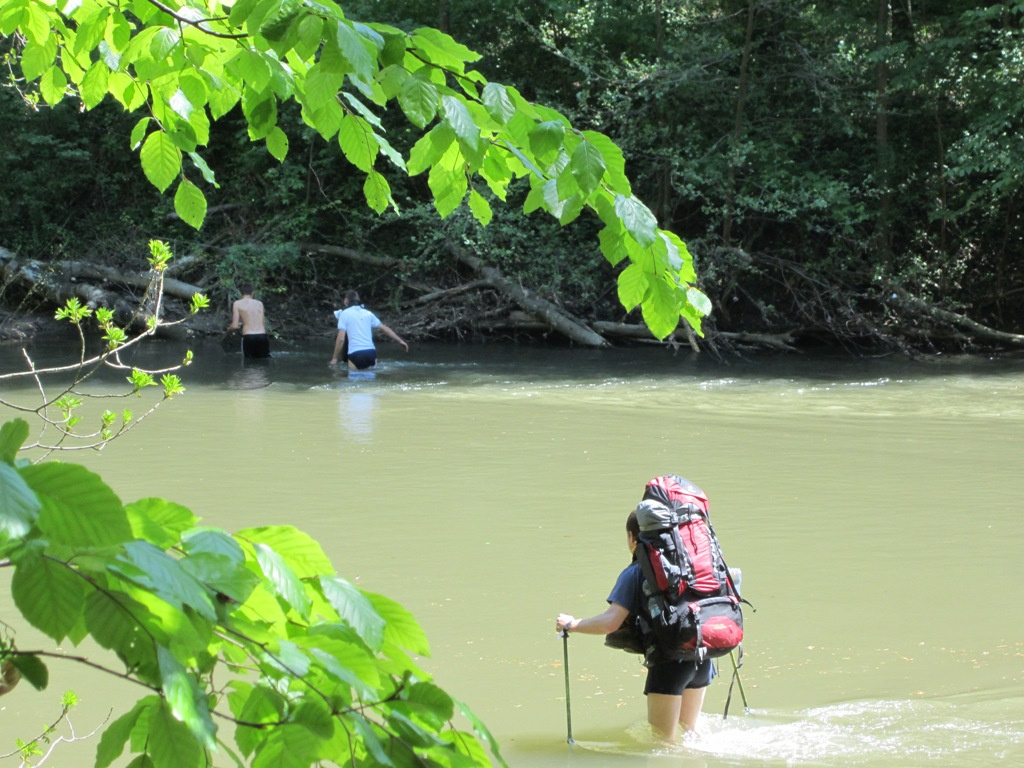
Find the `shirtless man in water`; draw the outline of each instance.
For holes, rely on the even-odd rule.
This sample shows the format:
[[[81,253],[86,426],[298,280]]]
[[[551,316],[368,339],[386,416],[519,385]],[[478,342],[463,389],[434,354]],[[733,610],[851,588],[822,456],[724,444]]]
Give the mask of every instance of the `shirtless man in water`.
[[[264,307],[262,302],[253,298],[253,287],[247,284],[240,287],[242,297],[233,303],[232,320],[229,330],[237,330],[241,325],[242,339],[242,353],[247,358],[270,358],[269,340],[264,323]]]

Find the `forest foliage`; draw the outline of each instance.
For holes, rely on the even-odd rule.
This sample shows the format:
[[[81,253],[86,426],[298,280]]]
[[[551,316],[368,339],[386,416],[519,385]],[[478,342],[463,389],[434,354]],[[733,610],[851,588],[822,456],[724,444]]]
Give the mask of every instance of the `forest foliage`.
[[[680,234],[694,258],[696,286],[712,300],[703,327],[710,343],[730,332],[784,336],[794,344],[840,344],[851,350],[970,348],[979,344],[1014,343],[1022,314],[1020,169],[1023,8],[1019,3],[942,0],[924,5],[882,0],[868,6],[806,4],[797,0],[716,0],[704,3],[540,0],[497,4],[480,0],[386,0],[344,3],[346,18],[381,22],[407,33],[433,25],[481,56],[471,64],[489,83],[513,83],[525,102],[547,105],[578,129],[607,136],[619,146],[635,199],[644,200],[661,228]],[[438,221],[430,179],[378,163],[395,206],[378,214],[364,206],[365,160],[322,136],[293,104],[278,103],[269,150],[265,136],[253,144],[244,103],[213,125],[201,161],[216,171],[216,187],[191,169],[187,174],[209,203],[206,223],[198,234],[174,219],[173,200],[152,190],[127,144],[138,118],[109,98],[82,116],[71,99],[49,108],[39,86],[16,79],[17,88],[0,89],[4,136],[0,196],[13,202],[0,212],[4,246],[31,257],[58,258],[74,252],[109,261],[129,255],[154,234],[174,239],[176,251],[204,256],[192,277],[214,297],[230,294],[237,280],[255,277],[269,297],[296,291],[328,306],[343,287],[357,286],[379,306],[406,313],[418,296],[473,279],[450,253],[456,243],[576,316],[594,320],[637,321],[620,303],[614,281],[628,260],[610,266],[600,251],[600,216],[584,216],[564,230],[551,218],[520,215],[538,202],[527,177],[509,181],[504,207],[486,183],[475,190],[481,198]],[[393,109],[379,115],[389,145],[408,163],[421,131]],[[387,259],[388,269],[373,268],[306,249],[308,243],[339,245]],[[284,163],[271,156],[287,140]],[[7,36],[7,54],[23,44]],[[36,113],[21,98],[41,99]]]

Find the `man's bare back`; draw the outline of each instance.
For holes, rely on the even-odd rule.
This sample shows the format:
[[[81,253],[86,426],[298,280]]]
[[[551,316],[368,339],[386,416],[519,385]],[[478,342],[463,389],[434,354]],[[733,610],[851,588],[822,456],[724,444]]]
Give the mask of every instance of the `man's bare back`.
[[[235,301],[233,307],[232,322],[230,326],[231,330],[238,329],[240,324],[243,335],[266,333],[264,322],[264,307],[262,302],[244,294],[241,299]]]

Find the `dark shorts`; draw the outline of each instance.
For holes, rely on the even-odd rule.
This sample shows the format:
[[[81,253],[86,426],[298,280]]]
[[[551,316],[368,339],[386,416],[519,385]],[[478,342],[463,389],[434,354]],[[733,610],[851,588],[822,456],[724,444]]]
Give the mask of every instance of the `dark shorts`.
[[[686,661],[666,662],[653,665],[649,668],[644,693],[645,695],[650,693],[670,695],[681,695],[685,689],[693,689],[706,687],[710,684],[715,674],[714,663],[710,658],[698,664],[693,661]]]
[[[378,360],[374,349],[368,349],[349,353],[347,360],[359,370],[363,370],[374,366]]]
[[[242,349],[243,355],[247,358],[270,358],[269,338],[267,334],[246,334],[242,336]]]

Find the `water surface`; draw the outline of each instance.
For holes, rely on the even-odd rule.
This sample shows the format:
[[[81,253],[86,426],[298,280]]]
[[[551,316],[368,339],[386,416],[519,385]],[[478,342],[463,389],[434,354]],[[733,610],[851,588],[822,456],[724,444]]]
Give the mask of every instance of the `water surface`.
[[[317,537],[341,574],[405,604],[425,628],[433,649],[425,668],[488,723],[511,765],[538,766],[986,765],[1024,760],[1024,613],[1020,608],[1023,475],[1018,466],[1024,415],[1024,362],[966,357],[935,361],[772,358],[718,363],[655,349],[595,351],[498,347],[415,346],[407,356],[386,344],[376,373],[351,376],[328,367],[330,339],[321,345],[277,347],[270,363],[249,363],[210,344],[184,374],[188,391],[103,452],[72,456],[102,474],[124,501],[158,494],[189,507],[207,523],[229,529],[279,523],[295,524]],[[569,641],[570,686],[575,747],[567,746],[563,642],[553,633],[556,613],[598,614],[618,572],[627,562],[623,522],[651,476],[679,472],[705,489],[728,562],[743,569],[745,596],[751,600],[741,677],[749,712],[734,687],[729,717],[722,718],[732,670],[727,658],[709,692],[699,734],[672,751],[650,745],[643,729],[642,670],[634,656],[604,648],[599,637],[573,636]],[[60,691],[72,686],[83,699],[74,722],[81,736],[138,691],[113,685],[71,665],[51,665],[52,689],[39,694],[25,686],[0,701],[0,753],[55,713]],[[95,739],[61,747],[61,765],[90,765]],[[179,353],[171,344],[152,344],[136,355],[136,364],[160,364]],[[31,401],[30,388],[7,385],[2,395]],[[54,349],[36,349],[33,357],[52,360]],[[5,369],[19,362],[3,348]]]

